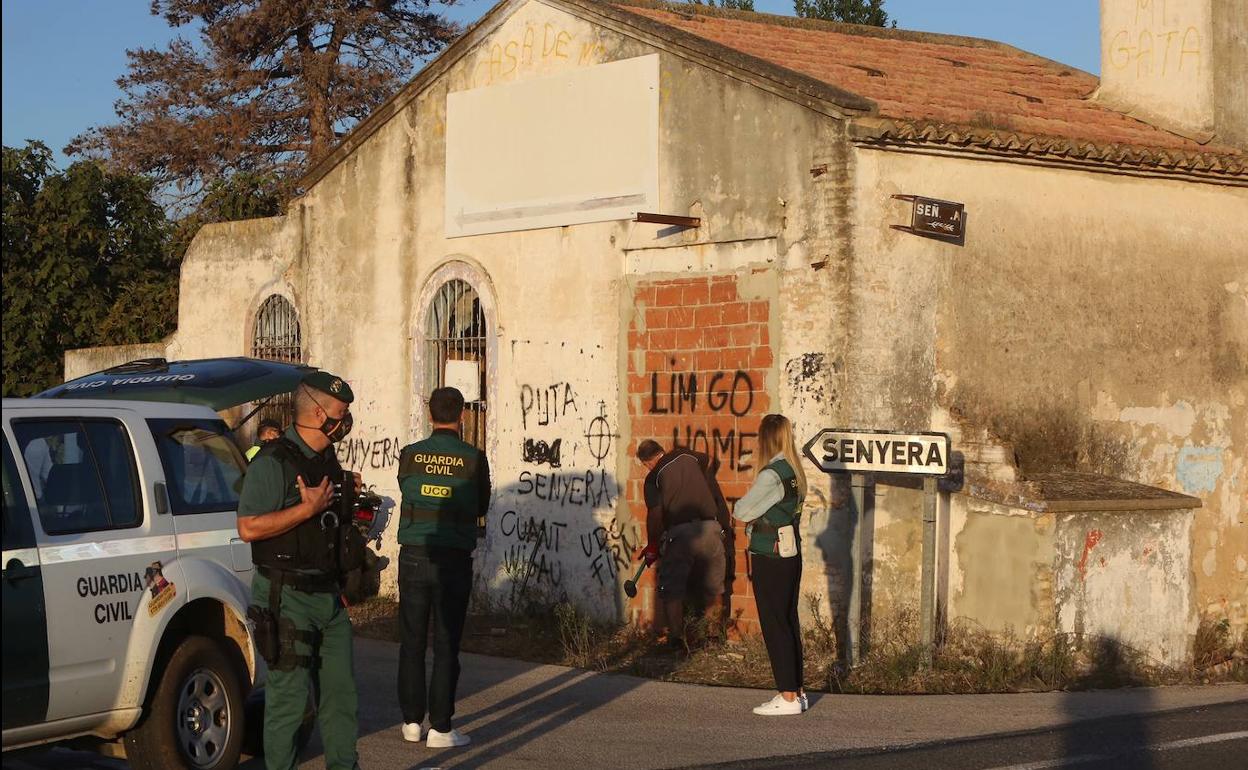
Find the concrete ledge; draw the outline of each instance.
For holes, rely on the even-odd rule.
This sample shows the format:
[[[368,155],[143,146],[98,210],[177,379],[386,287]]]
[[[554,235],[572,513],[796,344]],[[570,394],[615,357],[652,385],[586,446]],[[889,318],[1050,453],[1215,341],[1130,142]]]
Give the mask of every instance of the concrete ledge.
[[[1037,474],[1012,483],[968,482],[964,490],[969,496],[1006,506],[1040,513],[1053,512],[1134,511],[1196,509],[1203,506],[1201,499],[1160,488],[1096,474],[1069,472]]]
[[[160,342],[75,349],[66,350],[64,354],[64,380],[67,381],[139,359],[165,357],[168,339]]]

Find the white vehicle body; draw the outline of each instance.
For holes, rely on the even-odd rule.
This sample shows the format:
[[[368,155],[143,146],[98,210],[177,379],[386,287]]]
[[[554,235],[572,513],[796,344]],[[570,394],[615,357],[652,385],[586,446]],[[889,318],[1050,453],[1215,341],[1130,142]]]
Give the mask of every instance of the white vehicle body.
[[[253,566],[249,546],[239,539],[236,527],[237,489],[245,466],[218,414],[205,406],[156,402],[58,399],[4,399],[3,404],[5,487],[3,546],[3,746],[5,750],[87,735],[151,742],[145,718],[154,709],[202,709],[209,716],[199,722],[176,716],[171,735],[215,735],[191,767],[229,766],[213,756],[240,743],[243,718],[233,685],[245,696],[265,675],[246,620]],[[156,704],[162,678],[183,641],[200,636],[196,671],[208,671],[205,696],[191,703]],[[203,663],[205,646],[212,660],[229,661],[230,665]],[[228,698],[216,693],[231,675]]]

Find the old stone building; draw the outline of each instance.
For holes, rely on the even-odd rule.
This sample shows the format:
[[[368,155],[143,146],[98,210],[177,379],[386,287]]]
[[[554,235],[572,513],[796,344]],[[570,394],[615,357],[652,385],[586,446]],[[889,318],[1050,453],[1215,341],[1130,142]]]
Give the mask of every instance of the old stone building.
[[[394,495],[397,449],[426,431],[423,397],[442,380],[482,384],[467,425],[489,453],[497,488],[478,566],[481,595],[496,601],[565,596],[604,617],[645,615],[649,589],[629,606],[619,587],[643,538],[639,467],[630,451],[646,437],[715,454],[726,495],[740,497],[757,471],[757,421],[770,410],[791,416],[803,442],[825,427],[948,432],[966,467],[940,514],[938,593],[944,615],[1031,635],[1059,630],[1112,635],[1169,662],[1185,658],[1200,614],[1248,625],[1248,15],[1240,2],[1103,0],[1103,78],[991,41],[629,0],[504,0],[310,171],[283,217],[204,227],[183,263],[178,332],[158,346],[70,353],[67,376],[140,354],[190,358],[264,353],[297,358],[348,376],[357,395],[355,431],[339,454],[383,494]],[[876,617],[916,603],[919,592],[920,492],[880,478],[868,494],[870,600]],[[849,535],[846,482],[810,468],[812,490],[803,515],[804,589],[825,604],[843,593]],[[910,224],[913,204],[901,194],[964,204],[963,238],[926,238],[891,226]],[[739,557],[731,605],[744,631],[756,616]],[[678,219],[636,222],[638,212]]]

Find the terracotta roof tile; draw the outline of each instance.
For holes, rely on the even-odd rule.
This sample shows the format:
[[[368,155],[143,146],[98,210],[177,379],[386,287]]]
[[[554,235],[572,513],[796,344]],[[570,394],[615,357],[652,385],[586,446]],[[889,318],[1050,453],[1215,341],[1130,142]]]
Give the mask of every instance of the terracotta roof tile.
[[[642,16],[872,100],[883,118],[990,128],[998,132],[1031,134],[1099,144],[1119,144],[1189,153],[1243,154],[1233,147],[1205,145],[1158,128],[1089,99],[1100,82],[1095,76],[1005,45],[952,36],[864,30],[849,24],[815,23],[764,14],[731,13],[684,5],[675,13],[670,5],[634,0],[613,3],[622,11]]]

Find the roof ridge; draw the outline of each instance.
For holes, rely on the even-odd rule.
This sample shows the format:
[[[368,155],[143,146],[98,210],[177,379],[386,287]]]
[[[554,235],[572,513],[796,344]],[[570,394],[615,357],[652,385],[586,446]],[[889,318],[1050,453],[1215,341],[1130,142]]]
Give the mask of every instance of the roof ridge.
[[[970,36],[882,27],[751,11],[736,10],[689,2],[676,2],[672,0],[588,0],[623,7],[633,7],[664,11],[688,17],[703,16],[778,26],[921,43],[954,45],[963,47],[984,48],[1020,53],[1050,65],[1097,77],[1076,67],[1000,41]]]
[[[1043,155],[1081,159],[1088,162],[1166,170],[1173,169],[1236,177],[1248,177],[1248,158],[1240,152],[1198,151],[1171,147],[1160,148],[1122,142],[1097,142],[1092,140],[1032,133],[1013,129],[992,128],[930,120],[871,117],[852,121],[851,134],[856,141],[874,144],[917,143],[981,148],[1007,154],[1032,156]]]

